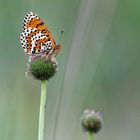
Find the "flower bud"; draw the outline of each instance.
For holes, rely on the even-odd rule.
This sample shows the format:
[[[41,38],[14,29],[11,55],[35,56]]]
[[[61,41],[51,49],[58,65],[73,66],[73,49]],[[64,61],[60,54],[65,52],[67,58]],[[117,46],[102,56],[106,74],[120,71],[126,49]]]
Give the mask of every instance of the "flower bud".
[[[39,57],[37,58],[33,58],[33,59],[29,64],[29,69],[28,67],[29,71],[28,69],[29,72],[28,72],[30,76],[31,76],[35,79],[42,80],[48,80],[54,76],[57,70],[57,63],[55,58],[48,60],[47,61],[45,57]]]
[[[100,113],[100,112],[92,110],[85,110],[83,113],[82,117],[81,118],[81,123],[84,130],[91,133],[97,133],[102,127],[102,123],[103,123],[101,114]]]

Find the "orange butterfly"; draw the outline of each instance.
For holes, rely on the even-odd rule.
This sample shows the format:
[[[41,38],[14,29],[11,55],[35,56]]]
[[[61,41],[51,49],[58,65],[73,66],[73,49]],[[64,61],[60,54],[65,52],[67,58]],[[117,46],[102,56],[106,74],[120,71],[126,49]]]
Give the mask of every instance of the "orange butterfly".
[[[35,14],[31,12],[27,14],[26,14],[24,18],[23,27],[22,34],[21,32],[20,39],[21,43],[24,50],[28,55],[40,55],[44,54],[48,56],[49,57],[54,56],[52,57],[56,57],[56,56],[60,50],[61,50],[62,46],[61,44],[56,45],[56,44],[48,28],[39,17]],[[60,32],[63,33],[63,32],[64,31]]]

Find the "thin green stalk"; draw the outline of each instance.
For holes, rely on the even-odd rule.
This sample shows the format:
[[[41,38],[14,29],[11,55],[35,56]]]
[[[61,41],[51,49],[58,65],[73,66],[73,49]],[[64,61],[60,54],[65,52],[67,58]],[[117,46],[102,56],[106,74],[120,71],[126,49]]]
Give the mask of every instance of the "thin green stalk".
[[[46,81],[41,81],[41,90],[40,105],[39,120],[38,136],[38,140],[43,140],[44,134],[44,114],[45,110],[46,98],[46,92],[47,90]]]
[[[93,140],[93,133],[89,132],[88,133],[88,140]]]

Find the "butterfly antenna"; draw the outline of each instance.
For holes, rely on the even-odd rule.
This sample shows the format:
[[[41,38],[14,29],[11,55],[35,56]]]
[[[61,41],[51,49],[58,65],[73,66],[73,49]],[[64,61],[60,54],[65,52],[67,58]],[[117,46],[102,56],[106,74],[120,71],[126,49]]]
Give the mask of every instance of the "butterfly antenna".
[[[64,31],[62,30],[61,30],[59,39],[58,44],[60,44]]]

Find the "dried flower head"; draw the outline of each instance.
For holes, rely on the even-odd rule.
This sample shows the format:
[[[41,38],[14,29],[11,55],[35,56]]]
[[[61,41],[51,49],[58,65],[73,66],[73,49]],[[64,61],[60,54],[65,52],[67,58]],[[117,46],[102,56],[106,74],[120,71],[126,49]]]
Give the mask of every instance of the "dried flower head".
[[[54,76],[58,69],[58,65],[55,58],[52,58],[48,60],[45,59],[47,58],[40,56],[42,57],[36,57],[31,59],[33,60],[29,60],[28,67],[28,76],[30,76],[34,78],[34,79],[43,80],[48,80]]]
[[[93,110],[85,110],[83,113],[82,117],[81,118],[81,123],[84,130],[91,133],[97,133],[102,127],[102,123],[103,123],[101,114],[100,113],[100,112]]]

